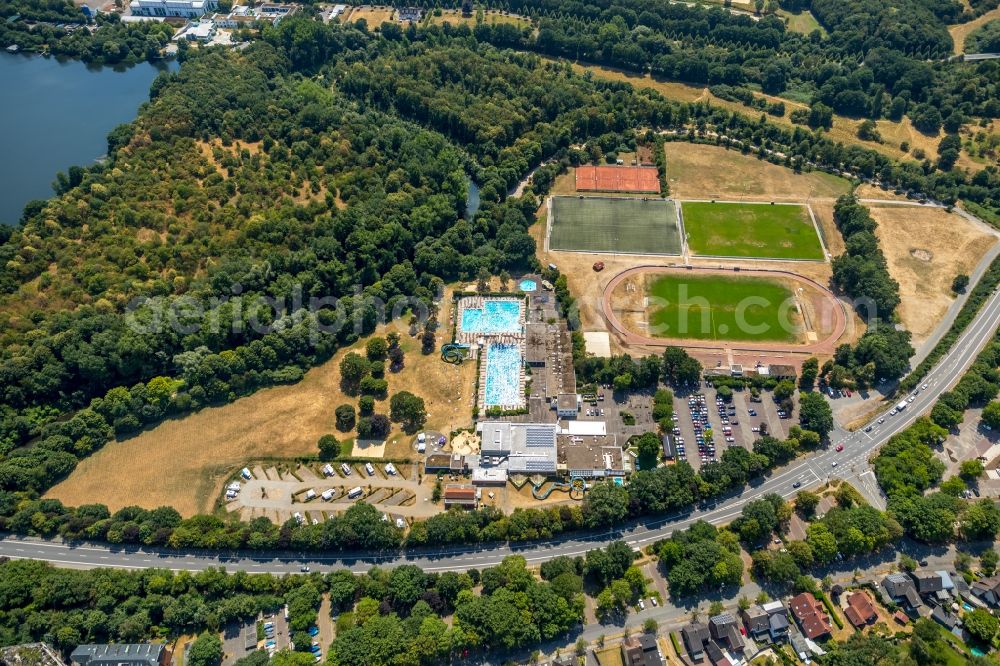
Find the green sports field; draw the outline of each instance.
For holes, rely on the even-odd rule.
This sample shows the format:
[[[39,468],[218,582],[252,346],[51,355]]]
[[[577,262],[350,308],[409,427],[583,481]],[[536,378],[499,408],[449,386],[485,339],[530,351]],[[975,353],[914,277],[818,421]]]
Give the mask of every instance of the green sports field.
[[[549,241],[549,249],[593,252],[679,255],[681,246],[675,210],[673,202],[655,198],[639,199],[588,197],[552,197],[551,233]]]
[[[684,202],[681,207],[690,249],[694,254],[716,256],[757,258],[825,260],[821,244],[807,208],[801,205],[783,205],[695,202]]]
[[[792,301],[793,296],[790,290],[778,282],[767,278],[686,274],[666,275],[654,279],[649,286],[649,333],[655,337],[692,339],[773,342],[794,342],[797,338],[797,330],[791,330],[799,324],[798,312]]]

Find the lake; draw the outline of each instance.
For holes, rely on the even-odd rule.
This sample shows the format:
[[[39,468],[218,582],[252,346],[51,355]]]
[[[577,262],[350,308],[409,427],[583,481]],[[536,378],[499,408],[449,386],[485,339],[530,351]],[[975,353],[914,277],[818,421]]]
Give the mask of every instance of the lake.
[[[107,133],[118,125],[134,119],[141,103],[148,100],[150,84],[163,67],[177,68],[176,62],[158,67],[145,62],[120,72],[110,68],[90,68],[78,61],[60,62],[53,58],[0,53],[0,88],[3,92],[0,108],[0,157],[0,184],[0,223],[15,224],[19,221],[24,205],[32,199],[44,199],[53,196],[51,185],[58,171],[65,171],[72,165],[89,166],[107,153]]]

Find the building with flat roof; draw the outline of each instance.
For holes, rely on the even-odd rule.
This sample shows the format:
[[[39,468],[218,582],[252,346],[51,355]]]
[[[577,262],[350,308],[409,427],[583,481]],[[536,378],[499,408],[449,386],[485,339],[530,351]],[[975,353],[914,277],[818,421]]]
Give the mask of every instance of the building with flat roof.
[[[439,453],[428,455],[425,461],[425,473],[432,474],[440,472],[457,474],[465,472],[469,468],[465,456],[458,454]]]
[[[482,464],[488,458],[492,459],[491,463],[496,466],[504,465],[509,474],[555,474],[557,467],[557,456],[556,437],[558,428],[557,424],[499,422],[488,421],[480,424],[481,438],[480,460]],[[489,465],[481,464],[483,468]]]
[[[557,417],[561,419],[569,419],[576,418],[579,410],[579,396],[575,393],[560,393],[556,399],[556,405]]]
[[[477,467],[472,472],[472,484],[475,486],[505,486],[508,478],[507,470],[499,467],[491,467],[487,468],[481,467]]]
[[[74,649],[70,656],[72,663],[76,666],[163,666],[167,661],[167,654],[163,644],[144,643],[146,644],[95,644],[81,645]]]
[[[626,472],[622,448],[618,445],[614,436],[573,436],[560,434],[557,439],[557,450],[560,469],[564,467],[570,477],[589,478],[600,478],[612,476],[624,476]]]
[[[218,0],[132,0],[129,5],[132,15],[139,16],[176,17],[197,18],[214,11],[218,8]]]

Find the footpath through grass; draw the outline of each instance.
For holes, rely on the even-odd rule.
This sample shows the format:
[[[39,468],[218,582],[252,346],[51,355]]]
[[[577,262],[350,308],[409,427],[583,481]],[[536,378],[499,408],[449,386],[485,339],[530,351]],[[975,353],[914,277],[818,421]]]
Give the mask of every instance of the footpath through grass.
[[[649,334],[658,337],[709,340],[796,342],[799,318],[790,289],[772,279],[745,276],[733,277],[718,275],[696,275],[686,274],[665,275],[652,282],[649,289]]]
[[[691,250],[698,255],[757,258],[824,260],[824,252],[806,206],[733,203],[683,202],[682,209],[685,229]]]

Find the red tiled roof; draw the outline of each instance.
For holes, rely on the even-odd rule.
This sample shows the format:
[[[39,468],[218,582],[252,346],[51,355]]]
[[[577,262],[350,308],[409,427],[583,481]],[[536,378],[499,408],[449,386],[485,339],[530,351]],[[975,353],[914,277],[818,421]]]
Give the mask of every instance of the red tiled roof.
[[[795,616],[798,620],[806,637],[812,639],[830,633],[832,629],[830,621],[819,601],[810,593],[806,592],[796,596],[790,602],[790,606]]]
[[[848,613],[848,618],[851,619],[850,611],[853,611],[855,616],[860,622],[860,624],[865,624],[876,619],[877,615],[875,608],[867,594],[859,591],[848,597],[848,609],[844,612]],[[858,625],[859,623],[852,619],[853,624]]]

